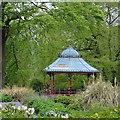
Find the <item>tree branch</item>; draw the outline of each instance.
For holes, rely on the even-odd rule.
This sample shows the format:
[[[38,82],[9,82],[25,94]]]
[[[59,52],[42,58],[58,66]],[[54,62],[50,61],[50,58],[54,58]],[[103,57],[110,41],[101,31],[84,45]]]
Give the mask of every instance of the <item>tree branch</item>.
[[[49,2],[41,2],[41,4],[39,6],[37,5],[33,2],[31,2],[34,6],[39,7],[37,8],[48,10],[48,6],[47,8],[44,4]]]
[[[110,23],[111,25],[118,17],[119,19],[119,14],[117,17],[113,19]]]
[[[17,57],[15,51],[15,47],[14,42],[12,42],[13,44],[13,55],[14,57],[17,70],[19,69]]]
[[[119,60],[120,58],[120,51],[119,49],[116,55],[115,61]]]

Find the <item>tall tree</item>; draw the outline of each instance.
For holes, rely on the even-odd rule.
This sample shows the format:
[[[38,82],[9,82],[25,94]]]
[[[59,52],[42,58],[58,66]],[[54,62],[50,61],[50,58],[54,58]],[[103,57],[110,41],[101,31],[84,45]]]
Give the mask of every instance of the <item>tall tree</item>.
[[[6,61],[5,56],[5,50],[6,42],[8,39],[10,35],[10,29],[12,22],[17,21],[18,23],[24,20],[22,19],[24,18],[26,22],[30,17],[31,16],[35,13],[38,12],[38,9],[46,9],[44,5],[44,3],[42,3],[38,6],[36,8],[36,6],[33,2],[31,3],[13,3],[5,2],[1,2],[2,14],[2,64],[3,78],[2,76],[3,82],[3,86],[5,83],[5,63],[6,65],[5,59]],[[18,68],[17,61],[17,59],[15,55],[15,50],[14,43],[12,44],[13,46],[14,51],[13,49],[14,54],[13,52],[15,58],[15,62]]]
[[[15,12],[17,12],[19,17],[15,19],[10,21],[9,26],[9,30],[7,39],[5,43],[6,47],[5,46],[6,54],[6,73],[5,77],[8,85],[13,85],[13,83],[17,83],[19,85],[28,85],[29,81],[34,78],[37,78],[43,81],[43,69],[48,65],[54,61],[58,55],[64,49],[70,44],[83,55],[84,59],[88,61],[92,65],[96,67],[105,73],[106,79],[109,79],[111,75],[110,66],[111,62],[108,58],[109,53],[108,42],[109,33],[108,29],[104,23],[105,19],[105,11],[101,7],[101,5],[97,5],[94,3],[83,3],[81,2],[71,3],[65,2],[67,3],[7,3],[4,8],[5,20],[2,22],[6,23],[5,22],[8,17],[9,19],[13,18]],[[115,69],[116,64],[113,60],[112,67]],[[114,38],[116,39],[115,34],[111,39],[112,43]],[[115,52],[112,52],[112,56],[115,56]],[[116,28],[113,28],[113,35],[114,33]],[[76,83],[80,81],[77,79]],[[115,42],[116,47],[117,42]]]

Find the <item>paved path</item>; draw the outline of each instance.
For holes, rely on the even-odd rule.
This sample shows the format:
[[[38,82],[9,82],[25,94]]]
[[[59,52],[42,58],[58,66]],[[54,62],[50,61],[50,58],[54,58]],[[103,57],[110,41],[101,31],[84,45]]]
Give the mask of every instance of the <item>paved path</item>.
[[[0,102],[0,104],[4,105],[7,104],[15,104],[16,109],[17,107],[20,106],[21,106],[23,105],[19,102]]]

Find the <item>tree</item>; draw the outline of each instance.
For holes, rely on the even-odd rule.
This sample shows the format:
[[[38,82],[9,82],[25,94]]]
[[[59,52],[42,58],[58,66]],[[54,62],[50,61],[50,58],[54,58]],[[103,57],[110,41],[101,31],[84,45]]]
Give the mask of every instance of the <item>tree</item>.
[[[105,79],[111,79],[111,71],[110,64],[113,62],[112,66],[115,70],[116,64],[115,62],[108,59],[108,52],[109,54],[108,45],[108,41],[109,33],[108,29],[104,23],[105,17],[105,11],[101,7],[101,5],[97,5],[94,3],[81,3],[83,2],[70,3],[66,2],[67,3],[10,3],[6,3],[4,9],[5,19],[3,23],[8,19],[12,19],[9,23],[9,30],[5,44],[6,56],[6,65],[5,69],[6,73],[5,77],[6,79],[7,85],[11,85],[16,84],[24,86],[29,84],[29,81],[35,79],[39,79],[42,83],[44,79],[43,73],[43,69],[55,60],[58,55],[70,44],[78,51],[82,54],[84,59],[89,63],[100,70],[105,74]],[[19,18],[13,19],[13,18],[14,14],[17,10]],[[112,43],[114,38],[117,40],[115,33],[111,39]],[[112,54],[112,60],[115,58],[115,50]],[[118,28],[114,27],[113,33]],[[49,79],[46,75],[46,80],[50,80]],[[3,24],[3,28],[7,24]],[[118,44],[115,42],[115,46]],[[76,81],[75,85],[78,82]]]
[[[3,86],[5,83],[5,52],[6,42],[8,39],[10,35],[10,28],[13,21],[17,21],[18,23],[19,24],[22,20],[23,22],[23,18],[27,21],[30,17],[31,16],[35,13],[36,13],[39,8],[41,9],[45,9],[44,3],[42,3],[38,6],[36,7],[34,3],[33,2],[31,3],[15,3],[1,2],[2,12],[2,63],[3,67],[2,65],[3,75]],[[15,53],[13,53],[15,58],[15,62],[18,68],[17,59]],[[14,43],[12,44],[13,46],[13,52],[15,52],[15,50]]]

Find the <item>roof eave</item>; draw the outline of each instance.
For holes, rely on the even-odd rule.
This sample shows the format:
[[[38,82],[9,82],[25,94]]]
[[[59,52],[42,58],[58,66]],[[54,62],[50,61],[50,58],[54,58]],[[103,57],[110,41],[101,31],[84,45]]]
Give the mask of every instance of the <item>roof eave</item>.
[[[46,71],[46,73],[51,74],[63,74],[61,73],[68,74],[93,74],[101,72],[100,71],[92,72],[78,72],[74,71],[76,72],[71,71],[73,72],[67,71]]]

